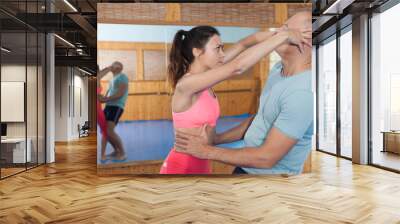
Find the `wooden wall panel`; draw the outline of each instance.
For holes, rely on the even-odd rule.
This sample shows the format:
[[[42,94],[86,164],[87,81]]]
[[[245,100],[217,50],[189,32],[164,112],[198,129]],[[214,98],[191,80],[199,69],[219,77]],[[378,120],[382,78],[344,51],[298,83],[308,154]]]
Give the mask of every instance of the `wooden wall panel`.
[[[167,71],[167,56],[164,50],[145,50],[143,55],[144,61],[144,80],[164,80],[166,79]]]
[[[111,23],[133,23],[143,21],[151,22],[160,21],[164,21],[166,17],[167,13],[167,4],[136,3],[132,4],[133,3],[100,3],[97,5],[98,15],[97,13],[98,23],[106,22]]]
[[[172,93],[164,81],[132,81],[129,85],[129,93],[124,113],[121,118],[121,120],[148,120],[171,119],[171,95]],[[238,115],[246,113],[255,113],[256,111],[259,94],[258,81],[256,80],[227,80],[217,85],[214,89],[219,101],[221,109],[221,116],[225,116]],[[108,81],[102,81],[103,95],[108,87]]]
[[[137,75],[138,70],[136,66],[136,58],[140,57],[138,56],[136,51],[132,49],[122,50],[117,50],[103,49],[99,48],[97,52],[97,57],[98,57],[97,61],[99,65],[100,69],[102,69],[110,65],[115,61],[120,61],[123,65],[124,66],[123,71],[128,77],[131,80],[135,80]]]
[[[136,24],[157,25],[161,24],[186,25],[195,25],[204,24],[218,26],[240,26],[247,27],[251,24],[258,27],[274,27],[282,25],[283,19],[292,16],[296,11],[305,10],[311,10],[311,3],[292,3],[288,4],[284,3],[191,3],[161,3],[157,4],[139,3],[132,4],[128,3],[98,3],[98,23]]]
[[[299,11],[307,10],[311,11],[312,6],[311,3],[238,3],[234,4],[230,3],[185,3],[181,4],[177,3],[158,4],[138,3],[133,4],[127,3],[98,3],[98,23],[105,23],[134,24],[145,24],[149,25],[154,24],[192,25],[205,24],[219,26],[241,26],[248,27],[249,25],[261,27],[273,27],[282,25],[285,18],[289,18]]]
[[[238,91],[239,90],[249,90],[247,91],[255,90],[256,87],[254,86],[257,84],[258,80],[255,79],[239,80],[230,79],[222,82],[218,84],[214,87],[212,88],[216,91],[234,90]]]
[[[275,23],[278,24],[283,25],[287,19],[288,17],[287,11],[288,7],[287,4],[275,4]]]
[[[166,12],[165,20],[169,22],[179,22],[181,19],[181,4],[175,3],[168,3],[167,5],[166,3],[167,14]]]
[[[143,53],[143,49],[137,49],[136,51],[137,55],[136,60],[136,65],[137,75],[135,80],[143,80],[144,78],[144,62]]]
[[[230,3],[187,3],[185,4],[181,4],[182,10],[182,23],[193,24],[197,24],[201,23],[208,24],[238,26],[254,26],[268,26],[274,24],[274,4],[256,3],[238,3],[234,4]]]
[[[222,115],[225,116],[238,115],[246,113],[255,113],[257,105],[256,104],[258,96],[258,92],[243,91],[239,91],[241,92],[231,92],[229,93],[227,105],[221,105],[221,107],[227,107],[228,109],[228,113]]]
[[[312,4],[308,3],[303,3],[305,4],[300,3],[296,4],[287,4],[287,13],[288,19],[296,13],[302,11],[310,11],[311,13],[312,8]]]
[[[121,118],[122,121],[127,120],[154,120],[167,119],[171,119],[171,97],[168,95],[159,95],[153,94],[155,95],[129,95],[127,101],[126,105],[125,110]]]
[[[132,95],[133,94],[142,94],[140,95],[148,94],[146,95],[153,94],[157,95],[162,94],[169,93],[168,91],[168,87],[165,83],[165,81],[130,81],[129,86],[128,93]],[[103,90],[103,94],[105,93],[108,88],[108,81],[107,81],[102,80],[101,83]]]

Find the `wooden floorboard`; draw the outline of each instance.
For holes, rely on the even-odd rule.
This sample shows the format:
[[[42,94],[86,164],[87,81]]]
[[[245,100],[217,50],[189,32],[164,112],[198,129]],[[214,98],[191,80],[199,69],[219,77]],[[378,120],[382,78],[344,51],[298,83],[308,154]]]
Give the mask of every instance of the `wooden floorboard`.
[[[350,161],[341,159],[318,152],[313,152],[312,173],[289,177],[275,176],[225,176],[203,177],[119,176],[99,177],[96,173],[96,140],[94,136],[65,144],[56,144],[56,163],[42,166],[0,181],[0,223],[225,223],[382,223],[400,223],[400,175],[369,166],[353,165]]]

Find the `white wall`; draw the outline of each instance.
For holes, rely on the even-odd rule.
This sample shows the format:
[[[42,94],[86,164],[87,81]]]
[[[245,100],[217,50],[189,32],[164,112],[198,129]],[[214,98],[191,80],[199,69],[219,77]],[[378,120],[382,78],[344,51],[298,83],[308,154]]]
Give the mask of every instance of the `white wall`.
[[[25,65],[2,65],[1,68],[1,81],[20,81],[25,82],[25,69],[26,69]],[[28,66],[28,70],[33,68]]]
[[[77,138],[79,133],[77,128],[78,124],[83,125],[85,121],[88,121],[88,78],[86,77],[80,76],[83,74],[76,70],[75,69],[74,82],[75,83],[73,83],[75,91],[73,92],[74,96],[72,96],[75,105],[73,109],[76,112],[71,114],[73,115],[72,123],[71,128],[72,126],[71,134],[73,138]],[[79,109],[81,109],[81,114],[79,110]],[[75,73],[78,72],[78,75]],[[78,92],[79,90],[80,92],[79,94]],[[80,97],[79,96],[80,93]]]
[[[166,25],[148,25],[126,24],[109,24],[99,23],[97,26],[98,29],[97,38],[98,41],[114,41],[137,42],[160,42],[171,43],[177,31],[181,29],[186,30],[190,30],[194,26]],[[259,31],[259,28],[249,27],[216,26],[215,28],[219,31],[221,38],[224,43],[236,43],[241,39],[251,34]]]
[[[21,65],[15,64],[14,65],[10,64],[11,65],[2,65],[1,68],[1,81],[12,81],[25,82],[26,69],[25,65]],[[25,122],[7,122],[7,137],[25,137]],[[27,67],[28,70],[28,74],[32,73],[30,72],[33,68],[32,65]],[[1,110],[7,110],[7,108],[1,108]]]
[[[78,124],[83,125],[88,119],[88,77],[83,77],[83,73],[74,68],[68,67],[56,67],[56,80],[55,87],[56,85],[55,98],[55,124],[56,126],[55,141],[68,141],[79,138],[78,128]],[[79,106],[81,106],[82,113],[80,113]]]
[[[69,106],[68,103],[69,98],[68,93],[69,80],[68,71],[68,67],[56,67],[55,70],[55,141],[67,141],[68,139],[68,109]]]

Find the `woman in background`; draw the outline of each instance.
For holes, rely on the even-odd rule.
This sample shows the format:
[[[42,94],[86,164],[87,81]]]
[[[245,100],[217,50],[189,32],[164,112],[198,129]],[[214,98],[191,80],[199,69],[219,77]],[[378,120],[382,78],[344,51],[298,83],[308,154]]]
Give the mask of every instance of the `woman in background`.
[[[107,128],[107,123],[101,104],[98,99],[99,96],[101,96],[102,89],[100,81],[103,76],[107,74],[110,70],[110,67],[106,67],[106,68],[100,71],[98,64],[97,66],[97,124],[99,125],[100,129],[103,139],[107,138],[107,132],[106,134]],[[102,148],[101,155],[101,162],[105,162],[107,159],[105,152],[107,141],[103,140],[101,142],[101,150]]]

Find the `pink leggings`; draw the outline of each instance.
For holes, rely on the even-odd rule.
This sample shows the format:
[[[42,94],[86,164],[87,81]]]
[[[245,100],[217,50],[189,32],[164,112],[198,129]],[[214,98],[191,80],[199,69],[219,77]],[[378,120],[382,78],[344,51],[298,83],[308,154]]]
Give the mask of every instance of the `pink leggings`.
[[[204,159],[200,159],[186,154],[177,152],[173,149],[172,148],[168,156],[165,160],[161,168],[160,173],[161,174],[211,174],[211,170],[209,162],[209,160]]]
[[[100,127],[101,132],[103,137],[106,137],[107,135],[106,130],[107,132],[107,122],[103,111],[101,105],[99,101],[97,99],[97,122]],[[97,92],[98,94],[101,93],[101,88],[97,88]]]

